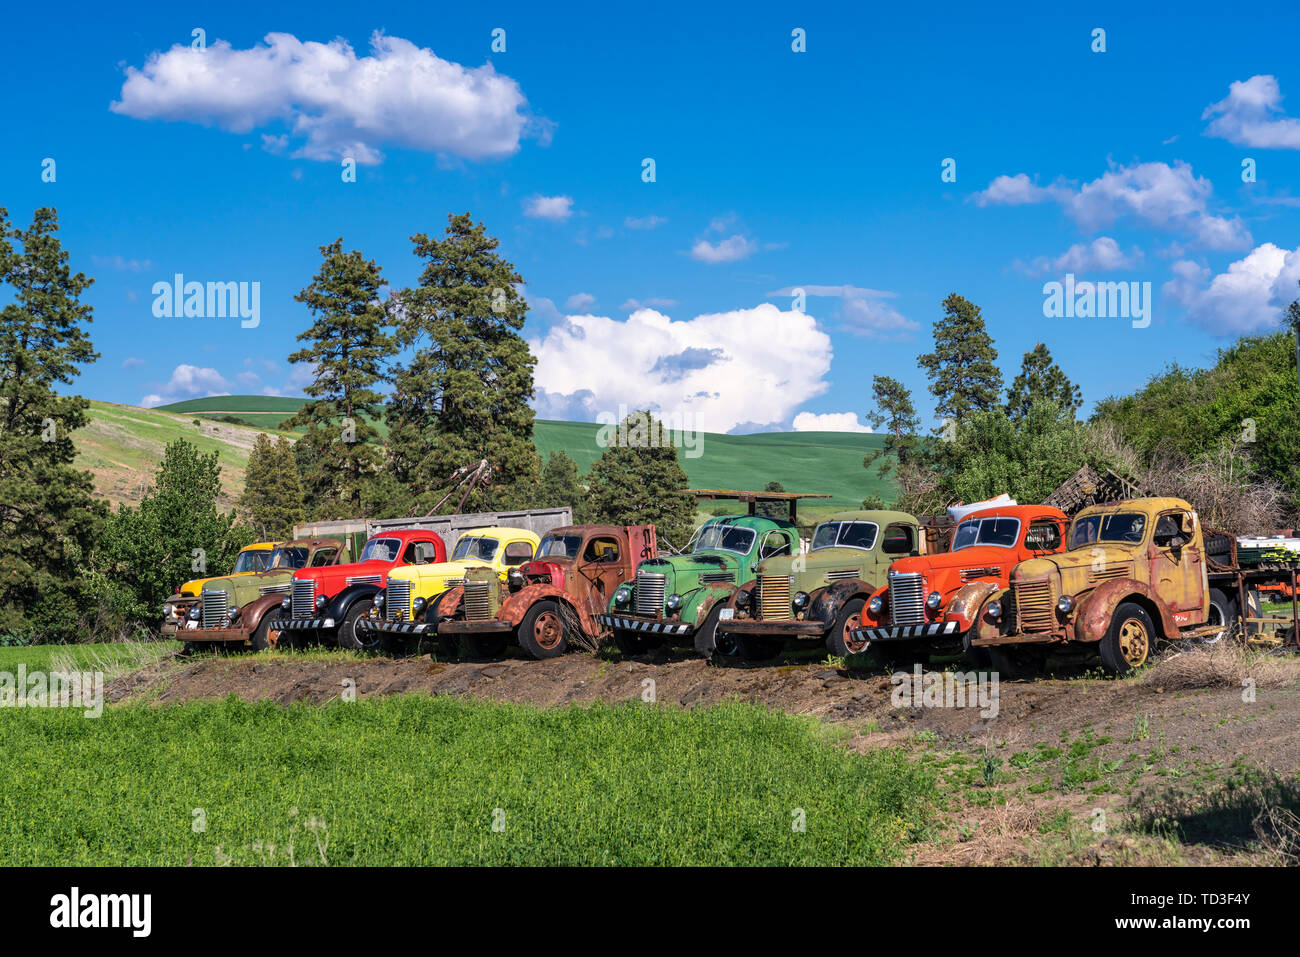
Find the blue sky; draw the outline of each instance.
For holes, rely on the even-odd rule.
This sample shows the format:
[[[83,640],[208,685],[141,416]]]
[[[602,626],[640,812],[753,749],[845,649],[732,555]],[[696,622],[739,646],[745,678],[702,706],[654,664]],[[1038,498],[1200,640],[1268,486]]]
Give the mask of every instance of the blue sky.
[[[1296,5],[1257,3],[1246,16],[1201,3],[1136,14],[1124,4],[1061,13],[1033,4],[993,14],[973,9],[654,5],[613,13],[597,5],[568,8],[327,5],[154,7],[14,8],[0,44],[8,103],[0,201],[21,226],[39,205],[55,205],[75,266],[95,277],[93,339],[102,356],[76,384],[89,397],[139,405],[225,392],[298,394],[310,371],[284,362],[309,319],[293,297],[319,266],[318,246],[336,238],[378,260],[393,285],[412,283],[420,271],[407,237],[442,231],[448,213],[468,211],[484,223],[525,278],[532,308],[525,331],[538,354],[539,414],[592,420],[626,406],[652,405],[710,431],[850,426],[869,408],[872,374],[902,378],[927,414],[932,402],[918,364],[945,295],[958,291],[981,306],[1009,383],[1024,352],[1043,340],[1091,403],[1139,387],[1170,360],[1200,366],[1239,334],[1273,329],[1300,276],[1300,65]],[[1045,318],[1043,284],[1066,277],[1152,284],[1151,325],[1136,329],[1127,318]],[[193,281],[260,282],[260,320],[154,317],[152,286],[178,273]],[[341,158],[360,159],[354,184],[341,181]],[[956,160],[956,182],[941,180],[944,159]],[[806,31],[806,52],[792,51],[793,29]],[[43,159],[55,159],[55,182],[42,182]],[[1105,29],[1105,52],[1092,52],[1094,28]],[[505,52],[491,51],[495,28],[505,29]],[[655,182],[642,181],[645,157],[655,159]],[[206,50],[192,49],[194,27],[205,30]],[[1244,159],[1255,160],[1255,182],[1243,182]],[[805,289],[805,312],[793,308],[793,289]]]

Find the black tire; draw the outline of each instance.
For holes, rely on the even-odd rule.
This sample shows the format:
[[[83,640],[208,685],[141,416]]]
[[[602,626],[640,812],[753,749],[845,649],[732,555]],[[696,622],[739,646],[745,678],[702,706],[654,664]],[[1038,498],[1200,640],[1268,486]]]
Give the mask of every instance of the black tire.
[[[425,611],[424,620],[436,627],[434,633],[426,632],[417,644],[417,651],[427,642],[432,642],[438,661],[446,661],[454,659],[460,654],[460,641],[457,635],[439,633],[438,627],[442,622],[450,620],[450,616],[443,616],[440,610],[443,599],[450,593],[444,590]],[[496,652],[498,656],[504,652],[504,643],[500,650]]]
[[[784,641],[780,638],[742,633],[736,636],[739,656],[748,661],[766,661],[778,657],[784,648]]]
[[[733,636],[728,636],[719,632],[718,628],[721,617],[722,605],[718,604],[711,610],[693,636],[696,652],[707,658],[718,657],[734,657],[738,652],[738,646]]]
[[[962,647],[968,664],[977,670],[986,671],[993,667],[988,648],[973,646],[970,641],[977,633],[977,628],[974,626],[962,635]]]
[[[355,623],[371,608],[373,601],[369,598],[361,598],[354,602],[345,614],[337,629],[336,640],[339,648],[368,651],[377,648],[380,642],[379,633],[374,631],[358,632]]]
[[[497,634],[464,634],[459,636],[459,649],[461,656],[472,660],[481,659],[493,659],[503,656],[507,647],[507,637]]]
[[[1232,633],[1238,614],[1237,601],[1218,588],[1212,588],[1210,592],[1210,600],[1206,623],[1221,625],[1223,629],[1216,634],[1200,637],[1197,642],[1204,645],[1218,645],[1224,642]]]
[[[250,637],[250,642],[254,650],[260,651],[270,649],[272,646],[269,639],[269,625],[272,617],[268,614],[263,616],[257,627],[254,630]]]
[[[1117,607],[1105,636],[1101,639],[1099,650],[1104,669],[1109,673],[1120,676],[1131,674],[1149,660],[1156,640],[1156,632],[1150,616],[1141,606],[1131,602],[1124,602]]]
[[[865,599],[859,597],[846,602],[833,622],[826,639],[826,646],[829,654],[835,656],[847,656],[861,653],[867,649],[868,641],[855,641],[847,633],[862,626],[861,613],[866,604]]]
[[[988,647],[991,670],[997,673],[1002,680],[1029,680],[1037,677],[1042,671],[1045,661],[1045,656],[1039,648],[1008,645]]]
[[[522,618],[518,631],[518,640],[521,647],[538,660],[562,656],[567,650],[568,626],[565,621],[566,611],[555,601],[537,601]]]

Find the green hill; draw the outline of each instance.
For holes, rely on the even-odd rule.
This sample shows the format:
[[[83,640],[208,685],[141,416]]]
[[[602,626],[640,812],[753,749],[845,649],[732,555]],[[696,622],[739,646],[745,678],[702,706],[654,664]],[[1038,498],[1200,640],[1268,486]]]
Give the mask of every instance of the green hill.
[[[828,432],[790,432],[735,435],[704,433],[700,438],[697,457],[689,457],[684,447],[679,453],[693,487],[761,489],[770,481],[778,481],[789,491],[828,493],[833,496],[801,511],[810,519],[833,508],[857,507],[865,496],[877,494],[889,501],[894,495],[893,486],[862,466],[864,454],[880,447],[884,437],[875,434]],[[238,472],[240,483],[248,448],[257,429],[273,430],[301,406],[303,399],[253,396],[221,396],[183,401],[151,410],[130,410],[144,429],[151,416],[162,416],[166,422],[192,423],[195,418],[204,420],[204,430],[218,426],[231,431],[230,439],[238,445],[222,456]],[[537,420],[533,439],[543,457],[558,449],[567,452],[585,472],[603,452],[597,438],[601,426],[591,423]],[[107,410],[128,408],[95,402],[91,419],[110,417]]]

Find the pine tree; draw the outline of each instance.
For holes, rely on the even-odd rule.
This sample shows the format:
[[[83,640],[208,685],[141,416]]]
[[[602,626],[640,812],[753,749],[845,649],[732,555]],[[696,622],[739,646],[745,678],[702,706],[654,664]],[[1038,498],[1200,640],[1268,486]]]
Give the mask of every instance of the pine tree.
[[[933,324],[934,351],[917,357],[931,381],[930,392],[936,397],[935,414],[949,421],[937,431],[950,437],[953,428],[960,428],[972,415],[998,406],[1004,378],[995,364],[998,355],[977,306],[954,292],[943,301],[944,317]]]
[[[788,515],[788,505],[784,502],[759,502],[756,507],[756,514],[773,519],[785,519]],[[765,492],[786,492],[784,486],[779,481],[769,481],[765,486]]]
[[[1066,415],[1072,418],[1082,404],[1081,392],[1078,386],[1073,384],[1052,358],[1050,352],[1044,343],[1038,343],[1034,349],[1024,354],[1021,371],[1007,391],[1007,414],[1011,420],[1018,421],[1026,417],[1037,400],[1053,401]]]
[[[390,467],[406,493],[402,506],[407,514],[417,514],[435,504],[448,476],[458,468],[486,458],[494,470],[493,487],[474,491],[464,508],[469,512],[509,506],[528,500],[536,486],[539,462],[532,440],[533,357],[520,333],[528,307],[518,290],[523,281],[514,266],[497,253],[499,243],[467,214],[451,215],[444,238],[413,235],[414,253],[426,263],[417,286],[397,293],[392,309],[399,344],[410,360],[396,371],[388,413],[390,425]]]
[[[582,483],[577,463],[562,449],[551,453],[541,471],[539,487],[536,499],[536,507],[547,508],[569,506],[572,510],[574,522],[580,524],[590,521],[589,509],[587,505],[588,493]]]
[[[879,461],[878,474],[883,477],[908,463],[917,453],[919,442],[916,434],[920,423],[910,392],[901,382],[891,377],[875,375],[873,379],[872,388],[875,407],[866,417],[875,429],[885,428],[885,436],[881,448],[864,457],[864,468]]]
[[[86,422],[89,403],[81,396],[59,396],[55,388],[72,383],[82,367],[98,358],[85,327],[92,319],[92,308],[78,299],[94,280],[71,271],[57,235],[57,213],[51,208],[36,209],[29,229],[12,229],[7,211],[0,206],[0,284],[8,301],[0,313],[0,634],[19,631],[43,641],[73,638],[78,627],[78,592],[83,563],[107,509],[94,500],[91,474],[71,467],[76,454],[72,434]]]
[[[689,482],[667,429],[646,410],[629,414],[617,427],[607,426],[610,435],[602,441],[606,449],[590,470],[589,481],[590,498],[594,521],[615,524],[655,524],[661,541],[677,549],[685,549],[693,532],[695,521],[695,498],[688,492]]]
[[[306,448],[314,453],[313,467],[302,475],[316,517],[345,518],[360,515],[364,487],[381,468],[384,455],[373,422],[383,414],[382,397],[373,387],[385,377],[387,359],[395,353],[395,341],[388,331],[386,310],[378,297],[385,284],[379,266],[355,250],[344,253],[341,238],[319,249],[324,260],[313,281],[294,298],[306,305],[314,317],[312,325],[297,338],[310,344],[289,356],[290,363],[314,363],[315,380],[305,391],[314,398],[281,427],[305,429]]]
[[[303,495],[293,449],[285,437],[281,435],[274,444],[266,433],[259,433],[250,454],[245,475],[245,487],[238,504],[245,514],[251,527],[262,541],[285,540],[292,536],[294,526],[304,519]]]

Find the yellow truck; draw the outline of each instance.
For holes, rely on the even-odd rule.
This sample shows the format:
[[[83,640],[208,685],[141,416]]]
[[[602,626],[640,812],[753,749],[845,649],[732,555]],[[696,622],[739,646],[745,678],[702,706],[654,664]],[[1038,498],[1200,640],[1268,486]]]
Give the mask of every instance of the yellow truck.
[[[174,594],[167,599],[163,606],[163,622],[160,632],[166,636],[175,636],[190,609],[198,604],[204,584],[217,578],[255,574],[266,570],[273,551],[282,542],[270,541],[250,544],[240,551],[228,576],[213,576],[188,581],[179,587]]]
[[[492,568],[504,584],[512,574],[523,580],[519,567],[532,560],[540,541],[539,536],[531,531],[515,528],[491,526],[466,531],[459,536],[448,562],[396,567],[388,573],[386,585],[376,596],[370,612],[356,623],[358,631],[378,632],[384,649],[398,654],[437,634],[439,603],[454,590],[458,596],[467,570],[473,568]],[[440,643],[439,652],[447,653]]]

